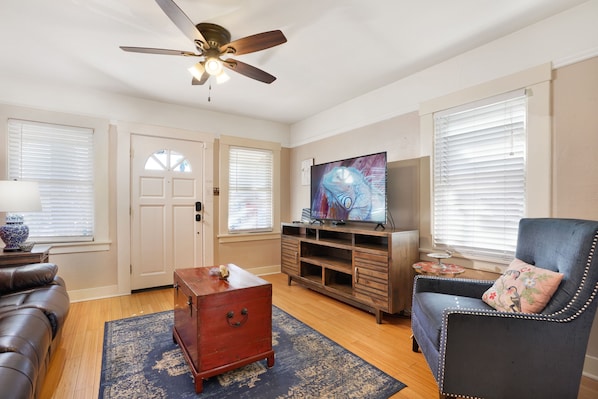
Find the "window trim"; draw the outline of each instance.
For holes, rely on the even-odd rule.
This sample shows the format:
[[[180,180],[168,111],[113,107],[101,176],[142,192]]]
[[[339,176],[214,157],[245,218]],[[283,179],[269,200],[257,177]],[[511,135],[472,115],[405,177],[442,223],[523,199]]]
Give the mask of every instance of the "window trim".
[[[280,237],[280,226],[281,222],[280,213],[280,189],[281,147],[280,143],[270,142],[230,136],[221,135],[219,145],[219,195],[220,197],[218,238],[220,243],[247,241],[259,239],[272,239]],[[273,217],[273,230],[270,232],[250,232],[228,233],[229,172],[230,147],[244,147],[268,150],[272,151],[273,155],[273,201],[272,205]]]
[[[47,225],[47,221],[31,222],[38,217],[45,217],[35,213],[28,215],[24,212],[26,218],[30,217],[29,225],[31,230],[29,237],[37,243],[85,242],[93,242],[95,231],[94,175],[94,154],[93,150],[94,138],[94,132],[91,128],[85,127],[9,118],[7,122],[8,126],[8,142],[19,146],[20,153],[15,155],[14,151],[7,154],[9,179],[23,179],[23,164],[31,166],[37,165],[34,175],[42,174],[40,162],[47,162],[45,155],[55,155],[54,148],[64,145],[65,141],[53,141],[49,148],[46,141],[43,137],[61,134],[68,137],[69,142],[76,138],[79,147],[84,143],[91,146],[91,152],[87,152],[90,156],[80,157],[85,162],[84,173],[91,173],[91,182],[87,181],[81,186],[69,181],[69,187],[72,183],[78,188],[88,190],[88,195],[83,197],[86,200],[90,200],[90,206],[84,214],[86,222],[90,220],[91,226],[90,234],[63,235],[57,234],[56,230],[52,229],[52,236],[36,235],[35,226]],[[48,178],[39,177],[40,190],[43,194],[43,188],[59,188],[60,194],[65,189],[64,184],[57,183],[54,175]],[[34,155],[30,158],[26,158],[23,154],[23,150],[30,151],[32,147],[41,152],[42,156]],[[60,195],[56,194],[52,196],[42,197],[42,205],[46,201],[51,203],[56,201]],[[49,214],[55,212],[66,217],[66,214],[61,214],[59,209],[65,206],[62,202],[57,209],[48,209]],[[65,161],[72,152],[72,146],[65,157],[60,160]],[[30,139],[32,134],[37,135],[40,141]],[[56,221],[54,217],[48,216],[51,221]],[[36,180],[30,176],[28,180]],[[43,150],[37,149],[41,145]],[[15,130],[10,129],[11,124]],[[68,201],[74,201],[71,197]]]
[[[421,156],[430,156],[430,167],[434,164],[433,154],[434,126],[433,113],[520,89],[525,89],[528,95],[526,159],[527,163],[526,184],[526,217],[550,217],[552,213],[552,145],[551,87],[552,69],[550,62],[526,70],[425,102],[420,105],[421,149]],[[429,167],[430,197],[426,205],[429,218],[422,217],[420,224],[420,251],[424,254],[434,251],[432,235],[433,217],[432,211],[434,190],[433,168]],[[472,268],[497,272],[501,272],[505,264],[481,257],[466,258]]]
[[[513,258],[517,233],[518,218],[525,216],[526,173],[527,109],[527,95],[523,89],[435,113],[434,172],[433,221],[438,217],[447,221],[434,224],[432,238],[436,247],[448,250],[455,254],[465,257],[487,257],[498,262],[509,263]],[[500,215],[500,212],[487,213],[478,206],[485,204],[484,200],[472,200],[471,193],[480,194],[488,199],[492,195],[491,206],[502,209],[506,206],[497,190],[507,190],[503,184],[508,184],[509,198],[515,195],[522,200],[509,206],[511,214]],[[475,169],[461,169],[465,165],[473,160],[483,168],[492,168],[492,174],[500,173],[507,177],[509,183],[494,181],[483,171],[479,175]],[[511,131],[511,151],[515,151],[514,157],[506,157],[504,146],[508,131],[501,129],[508,122],[522,124],[515,134]],[[493,161],[479,158],[479,146],[493,153]],[[505,111],[505,104],[510,104],[509,112],[514,109],[524,111],[508,121]],[[495,164],[496,157],[503,157],[507,165],[506,169]],[[482,126],[486,128],[491,122],[493,127],[492,132],[484,132]],[[455,217],[453,211],[456,207],[461,209],[460,217]],[[482,239],[489,239],[489,234],[496,239],[482,243]],[[480,182],[483,187],[473,187],[474,182]],[[454,146],[454,141],[460,142],[464,145]],[[472,232],[479,228],[481,236]],[[502,229],[492,224],[501,223]],[[484,176],[483,182],[478,180],[480,175]],[[436,155],[443,159],[437,163]],[[464,114],[470,115],[467,119],[462,118]],[[487,119],[490,112],[493,120]],[[501,118],[499,123],[495,118]],[[467,193],[462,191],[467,187]],[[496,130],[500,126],[500,131]]]
[[[229,183],[227,187],[229,191],[228,212],[229,217],[227,230],[229,234],[256,233],[272,233],[273,227],[273,171],[274,155],[272,150],[241,146],[229,146],[229,154],[235,157],[229,159]],[[247,211],[248,202],[256,201],[255,207],[250,207],[256,211],[256,219],[250,218],[246,226],[245,220],[240,222],[243,226],[235,227],[231,220],[231,214],[240,211],[245,219],[244,211]],[[231,192],[236,192],[235,198],[245,205],[244,209],[234,207],[231,200]],[[245,185],[250,181],[242,178],[251,174],[258,179],[251,182],[253,186]],[[233,181],[231,172],[232,168],[241,172]],[[257,164],[259,159],[266,160],[267,168]],[[259,174],[249,171],[253,166]],[[241,215],[235,214],[236,220]],[[247,171],[240,169],[245,167]],[[250,228],[248,224],[254,224]],[[261,226],[256,226],[253,222]]]
[[[94,189],[95,193],[94,202],[94,241],[50,243],[53,247],[61,247],[60,251],[51,248],[50,253],[63,253],[97,251],[106,251],[111,244],[109,233],[109,168],[108,164],[109,156],[109,143],[110,125],[108,120],[89,117],[8,105],[3,105],[0,109],[0,118],[2,122],[0,126],[0,140],[7,145],[8,135],[8,119],[28,120],[43,123],[77,126],[93,129],[94,133]],[[0,174],[6,178],[8,172],[6,156],[4,155],[4,161],[0,166]]]

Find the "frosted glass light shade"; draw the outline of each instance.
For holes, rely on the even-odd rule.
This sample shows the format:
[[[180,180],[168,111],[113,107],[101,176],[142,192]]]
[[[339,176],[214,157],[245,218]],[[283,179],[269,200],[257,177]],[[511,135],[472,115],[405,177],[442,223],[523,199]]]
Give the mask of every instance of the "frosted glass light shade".
[[[225,72],[223,69],[218,76],[217,75],[216,80],[217,84],[221,84],[226,82],[231,79],[230,78]]]
[[[0,212],[23,212],[42,211],[38,182],[20,181],[0,181]]]
[[[201,62],[196,64],[189,68],[188,69],[192,76],[196,78],[197,80],[201,80],[204,72],[205,72],[205,69]]]
[[[218,75],[222,72],[223,68],[222,62],[219,59],[210,57],[210,58],[206,59],[204,67],[205,67],[205,71],[209,74],[213,76],[217,76]]]

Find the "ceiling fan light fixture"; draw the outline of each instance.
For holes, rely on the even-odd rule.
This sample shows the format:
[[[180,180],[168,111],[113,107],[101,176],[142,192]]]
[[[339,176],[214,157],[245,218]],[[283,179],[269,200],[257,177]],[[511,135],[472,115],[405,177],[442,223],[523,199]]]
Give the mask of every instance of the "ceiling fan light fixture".
[[[223,70],[222,69],[221,73],[216,76],[216,80],[217,84],[221,84],[227,82],[229,79],[230,81],[230,76]]]
[[[217,58],[211,57],[207,59],[206,59],[204,67],[205,67],[205,71],[212,76],[217,76],[223,71],[223,67],[222,62]]]
[[[240,38],[231,42],[230,32],[225,28],[216,24],[203,22],[195,25],[173,0],[155,0],[161,9],[183,34],[195,44],[196,52],[155,48],[122,46],[120,47],[123,51],[150,54],[173,55],[191,57],[202,57],[203,61],[188,70],[193,76],[192,85],[204,85],[211,76],[218,77],[225,66],[235,72],[255,80],[269,84],[277,78],[264,71],[246,63],[226,58],[230,55],[242,55],[261,51],[287,42],[286,36],[279,30],[268,31]],[[224,77],[219,80],[227,79]]]
[[[192,76],[196,78],[197,80],[201,80],[204,72],[205,72],[205,69],[201,62],[194,65],[188,69]]]

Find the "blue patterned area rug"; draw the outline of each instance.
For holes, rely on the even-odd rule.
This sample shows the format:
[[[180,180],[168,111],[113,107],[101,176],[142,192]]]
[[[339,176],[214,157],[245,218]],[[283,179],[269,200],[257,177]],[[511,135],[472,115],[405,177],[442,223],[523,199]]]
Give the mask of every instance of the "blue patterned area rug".
[[[275,352],[275,365],[268,370],[265,359],[204,381],[202,394],[195,394],[192,376],[181,351],[172,338],[173,312],[169,311],[107,322],[105,328],[99,399],[128,398],[174,398],[178,399],[193,398],[258,398],[262,399],[287,398],[343,398],[378,399],[387,398],[404,388],[404,384],[388,375],[273,305],[273,348]]]

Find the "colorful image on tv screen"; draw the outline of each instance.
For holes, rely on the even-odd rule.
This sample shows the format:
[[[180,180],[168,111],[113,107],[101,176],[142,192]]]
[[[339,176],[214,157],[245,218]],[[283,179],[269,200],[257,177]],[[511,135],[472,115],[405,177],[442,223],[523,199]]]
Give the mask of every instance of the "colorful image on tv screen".
[[[380,153],[312,166],[311,197],[311,218],[319,220],[362,221],[386,223],[386,153]]]

